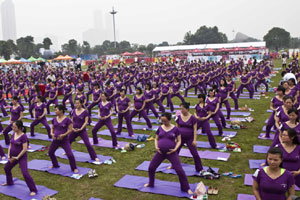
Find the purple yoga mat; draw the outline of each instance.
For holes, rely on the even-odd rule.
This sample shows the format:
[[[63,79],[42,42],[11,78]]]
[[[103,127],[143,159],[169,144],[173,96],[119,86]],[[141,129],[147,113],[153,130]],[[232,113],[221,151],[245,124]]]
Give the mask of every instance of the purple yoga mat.
[[[239,99],[250,99],[250,97],[248,96],[240,96]],[[259,97],[255,97],[254,95],[253,100],[259,100],[261,98]]]
[[[103,200],[101,199],[92,197],[88,200]]]
[[[141,137],[144,136],[144,134],[140,134],[134,133],[134,137],[128,136],[128,132],[121,132],[121,134],[116,136],[119,138],[131,139],[136,140],[139,135]],[[103,130],[97,133],[98,134],[100,135],[111,136],[111,135],[110,131],[106,129],[107,130]],[[146,138],[150,137],[150,135],[146,135],[145,134]]]
[[[270,109],[268,109],[267,111],[268,113],[272,113],[274,112]]]
[[[255,196],[254,195],[242,194],[238,194],[237,199],[238,200],[256,200]]]
[[[138,130],[142,129],[146,129],[149,127],[146,125],[132,124],[132,128],[134,129],[138,129]],[[158,129],[158,126],[152,125],[152,129]],[[126,129],[126,124],[122,124],[122,128]],[[118,124],[114,126],[115,129],[119,128],[118,127]]]
[[[56,113],[55,112],[51,112],[48,114],[46,115],[56,116]]]
[[[198,151],[198,153],[201,159],[205,159],[216,160],[228,161],[229,158],[231,154],[229,153],[221,152],[217,152],[211,151],[205,150],[207,151]],[[193,157],[189,150],[190,149],[181,149],[179,156],[185,157],[189,157],[191,158]]]
[[[253,185],[253,181],[252,174],[245,174],[244,183],[244,185],[251,186]],[[296,191],[300,191],[300,188],[295,185],[295,189]]]
[[[236,131],[223,131],[223,134],[226,136],[230,136],[235,137],[237,133]],[[215,136],[219,136],[219,132],[217,131],[212,130],[212,134]],[[202,134],[202,130],[198,130],[197,132],[198,133],[196,134],[205,135],[207,134],[205,133]]]
[[[92,114],[91,117],[93,119],[99,119],[99,118],[98,114]],[[111,116],[111,118],[112,120],[118,118],[115,116]]]
[[[42,171],[48,172],[52,174],[55,174],[72,178],[73,173],[70,167],[70,165],[59,163],[60,168],[53,168],[51,169],[48,167],[52,166],[52,162],[47,160],[33,160],[28,163],[28,168],[33,170]],[[77,166],[77,168],[79,171],[79,173],[77,174],[85,175],[92,169],[88,168],[85,168]]]
[[[93,139],[91,138],[89,138],[90,142],[93,146],[104,147],[109,148],[113,148],[112,143],[112,141],[111,140],[107,140],[100,138],[98,138],[99,142],[98,144],[93,144]],[[120,148],[122,148],[129,142],[119,141],[118,142],[118,146],[119,144]],[[76,143],[84,144],[85,143],[81,140]],[[137,144],[133,143],[131,143],[135,145]]]
[[[86,162],[94,164],[98,164],[99,165],[103,163],[104,161],[112,159],[112,157],[110,156],[97,155],[97,157],[100,161],[100,163],[95,163],[95,160],[91,160],[90,155],[88,153],[80,152],[73,150],[73,152],[76,162]],[[61,158],[64,159],[68,159],[67,156],[68,155],[62,155],[66,152],[61,148],[59,148],[55,153],[56,156]]]
[[[258,137],[259,139],[268,140],[273,140],[275,136],[276,135],[271,133],[270,136],[270,138],[266,138],[262,137],[266,134],[265,133],[261,133]]]
[[[29,115],[23,116],[23,118],[29,120],[33,120],[35,119],[30,117],[32,116]],[[53,120],[53,117],[46,117],[46,120],[49,121]]]
[[[29,143],[31,144],[29,144],[31,148],[29,149],[28,147],[27,151],[30,152],[34,152],[39,150],[43,148],[44,147],[46,146],[33,144]],[[9,147],[9,145],[6,145],[4,140],[0,140],[0,145],[4,148],[8,149]]]
[[[250,112],[242,111],[232,111],[231,114],[231,116],[245,116],[246,117],[251,115],[251,113]],[[223,115],[227,116],[227,111],[222,111]]]
[[[262,159],[260,160],[251,160],[250,158],[249,163],[250,169],[257,169],[263,167],[259,165],[261,165],[261,164],[266,162],[267,161]]]
[[[139,121],[138,118],[133,118],[132,122],[142,123],[146,123],[145,119],[143,118],[142,117]],[[150,121],[153,125],[153,123],[157,123],[158,125],[158,123],[157,119],[155,119],[149,118]]]
[[[266,132],[266,127],[265,125],[262,129],[263,132]],[[274,131],[272,127],[271,132],[275,132],[275,129]]]
[[[37,185],[36,185],[38,192],[35,196],[30,196],[30,192],[28,188],[28,187],[24,181],[20,180],[17,178],[13,178],[14,182],[14,185],[8,186],[0,186],[0,193],[1,193],[8,196],[23,200],[30,200],[35,199],[40,200],[44,199],[42,198],[47,195],[52,196],[58,193],[57,191],[50,189],[46,188],[45,186]],[[0,182],[1,184],[6,183],[6,176],[4,175],[0,175]]]
[[[44,134],[35,132],[35,134],[34,132],[35,136],[31,136],[30,133],[27,133],[27,135],[28,139],[36,140],[51,141],[53,140],[51,139],[49,139],[47,134]]]
[[[253,152],[255,153],[259,153],[266,154],[268,151],[270,147],[268,146],[257,145],[253,145]]]
[[[210,127],[213,128],[217,128],[217,125],[214,123],[210,123]],[[226,124],[226,127],[230,127],[230,124]]]
[[[227,121],[235,121],[240,120],[238,121],[246,122],[246,119],[244,118],[231,118],[229,119],[224,119]]]
[[[140,192],[144,192],[158,194],[167,195],[177,197],[188,197],[192,196],[190,195],[186,192],[182,192],[180,188],[180,184],[178,182],[174,182],[164,181],[156,179],[155,182],[155,187],[151,188],[149,187],[145,188],[144,185],[149,182],[149,178],[148,177],[134,176],[130,175],[126,175],[113,185],[116,187],[139,190]],[[190,188],[193,192],[194,191],[197,185],[197,183],[193,183],[195,184],[190,184]]]
[[[197,147],[200,148],[212,148],[209,142],[199,141],[197,141]],[[224,143],[216,143],[218,147],[219,146],[221,148],[223,148],[227,145]]]
[[[195,170],[195,165],[190,165],[182,163],[182,166],[187,176],[198,176],[199,174],[200,173]],[[174,169],[166,169],[172,164],[168,163],[161,163],[159,167],[157,168],[156,172],[161,172],[167,174],[177,174]],[[136,170],[147,171],[150,164],[150,161],[145,161],[136,168]],[[219,170],[219,168],[211,168],[216,172],[220,171]],[[206,170],[209,168],[207,167],[203,167],[204,170]]]

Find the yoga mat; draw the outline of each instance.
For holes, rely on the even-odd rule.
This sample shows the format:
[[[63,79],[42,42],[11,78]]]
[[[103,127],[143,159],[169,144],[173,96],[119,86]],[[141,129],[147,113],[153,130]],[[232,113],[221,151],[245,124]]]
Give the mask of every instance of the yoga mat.
[[[266,160],[265,159],[257,160],[251,160],[250,158],[249,163],[250,169],[257,169],[263,167],[259,165],[261,165],[261,164],[266,162]]]
[[[91,117],[93,119],[99,119],[99,118],[98,114],[92,114]],[[112,120],[118,118],[115,116],[111,116],[111,118]]]
[[[44,147],[46,146],[33,144],[30,143],[29,145],[31,148],[29,149],[28,147],[27,152],[35,152],[43,148]],[[3,148],[8,149],[9,147],[9,145],[6,145],[4,140],[0,140],[0,144]]]
[[[14,185],[8,186],[0,186],[0,193],[1,193],[8,196],[23,200],[30,200],[35,199],[40,200],[44,199],[42,198],[47,195],[52,196],[58,193],[57,191],[50,189],[47,188],[47,187],[39,185],[36,185],[38,192],[35,196],[30,196],[30,192],[27,185],[25,181],[20,180],[17,178],[13,178],[14,181]],[[0,175],[0,182],[1,184],[6,183],[6,176],[4,175]]]
[[[251,115],[251,113],[250,112],[242,111],[232,111],[231,114],[231,116],[245,116],[246,117]],[[223,115],[227,116],[227,111],[222,111]]]
[[[132,122],[142,123],[146,123],[145,119],[143,118],[142,117],[139,121],[138,118],[133,118]],[[158,125],[158,120],[156,119],[149,118],[150,121],[153,125],[153,123],[157,123]]]
[[[208,143],[210,142],[198,141],[197,142],[197,147],[200,148],[212,148],[210,144]],[[219,146],[221,148],[223,148],[227,145],[224,143],[216,143],[218,147]]]
[[[262,131],[266,132],[266,127],[265,125],[262,129]],[[275,129],[274,131],[272,127],[271,129],[271,132],[275,132]]]
[[[210,127],[213,128],[217,128],[217,125],[214,123],[210,123]],[[230,127],[230,124],[226,124],[226,127]]]
[[[275,134],[271,133],[270,134],[270,138],[266,138],[262,137],[266,134],[265,133],[261,133],[258,137],[259,139],[268,140],[273,140],[275,136]]]
[[[195,165],[190,165],[182,163],[182,166],[187,176],[199,176],[199,171],[198,173],[195,169]],[[159,167],[156,170],[156,172],[161,172],[167,174],[177,174],[174,169],[167,169],[167,168],[172,165],[169,163],[161,163]],[[148,171],[148,168],[150,164],[150,161],[144,161],[143,163],[138,166],[135,170],[146,171]],[[219,168],[211,168],[216,172],[220,171],[219,170]],[[207,167],[203,167],[204,170],[206,170],[209,168]]]
[[[35,118],[31,118],[31,116],[29,115],[23,116],[24,119],[33,120],[35,120]],[[46,120],[49,121],[53,120],[53,117],[46,117]]]
[[[253,181],[252,174],[245,174],[244,183],[244,185],[251,186],[253,185]],[[300,188],[295,185],[295,189],[296,191],[300,191]]]
[[[235,137],[237,133],[236,131],[223,131],[223,134],[226,136],[231,137]],[[213,136],[219,136],[219,132],[217,131],[212,130],[211,133],[212,131]],[[202,133],[202,130],[198,130],[197,133],[198,134],[202,135],[206,135],[206,133]]]
[[[145,125],[132,124],[132,128],[135,129],[139,129],[137,130],[143,129],[147,129],[148,127],[149,126]],[[152,125],[152,129],[156,129],[154,130],[158,129],[158,126]],[[122,124],[122,128],[126,129],[126,124]],[[119,128],[118,127],[118,124],[114,126],[115,129]]]
[[[47,160],[33,160],[28,163],[28,168],[34,170],[40,171],[44,171],[53,174],[55,174],[72,178],[72,175],[75,173],[73,172],[72,172],[69,164],[67,164],[59,163],[60,168],[53,168],[51,169],[48,167],[52,166],[52,162]],[[79,172],[78,174],[85,175],[92,169],[88,168],[85,168],[77,166],[77,168]],[[81,178],[80,176],[79,179]]]
[[[35,136],[31,136],[30,133],[27,133],[28,140],[29,139],[36,140],[51,141],[53,140],[51,139],[49,139],[47,134],[44,134],[35,132],[35,134],[34,132]]]
[[[256,200],[255,196],[254,195],[242,194],[238,194],[237,199],[238,200]]]
[[[255,153],[259,153],[266,154],[268,151],[270,147],[269,146],[255,145],[253,147],[253,152]]]
[[[244,118],[233,118],[227,119],[225,118],[226,121],[239,121],[237,120],[244,122],[246,122],[246,119]]]
[[[98,138],[99,143],[97,144],[93,144],[93,139],[91,138],[89,138],[90,142],[93,146],[104,147],[109,148],[113,148],[112,143],[112,141],[111,140],[107,140],[100,138]],[[122,148],[129,142],[119,141],[118,142],[118,146],[119,144],[120,148]],[[84,144],[83,140],[81,140],[76,143]],[[137,144],[133,143],[131,143],[135,145]]]
[[[250,101],[251,98],[248,96],[240,96],[239,99],[249,99]],[[253,97],[252,99],[255,100],[259,100],[261,98],[259,97]]]
[[[158,194],[167,195],[177,197],[188,197],[188,198],[192,195],[190,195],[186,192],[182,192],[180,188],[180,184],[178,182],[174,182],[164,181],[157,179],[155,181],[155,187],[151,188],[149,187],[145,188],[144,185],[149,182],[149,178],[148,177],[134,176],[130,175],[126,175],[113,185],[116,187],[139,190],[140,192],[144,192]],[[195,184],[190,184],[190,188],[193,192],[194,191],[197,185],[197,183],[193,183]]]
[[[272,113],[274,112],[270,109],[268,109],[267,112]]]
[[[136,140],[139,135],[141,137],[144,136],[144,134],[140,134],[134,133],[134,137],[128,136],[128,132],[121,132],[121,134],[116,136],[119,138],[131,139]],[[100,135],[111,136],[110,131],[106,129],[107,130],[103,130],[97,133],[98,134]],[[150,135],[146,135],[145,134],[146,138],[150,137]]]
[[[103,200],[101,199],[92,197],[88,200]]]
[[[97,158],[101,161],[97,162],[95,160],[91,160],[89,153],[80,152],[73,150],[72,149],[76,162],[85,162],[93,164],[97,164],[99,165],[103,163],[104,161],[112,159],[112,157],[110,156],[97,155]],[[62,155],[66,152],[61,148],[59,148],[55,153],[56,156],[61,158],[63,159],[67,159],[68,161],[67,155]]]
[[[205,150],[207,151],[198,151],[198,153],[201,159],[205,159],[216,160],[228,161],[229,158],[231,154],[229,153],[221,152],[217,152],[211,151]],[[190,149],[181,149],[179,156],[185,157],[189,157],[191,158],[193,157],[189,150]]]
[[[56,116],[56,113],[55,112],[51,112],[48,114],[46,115]]]

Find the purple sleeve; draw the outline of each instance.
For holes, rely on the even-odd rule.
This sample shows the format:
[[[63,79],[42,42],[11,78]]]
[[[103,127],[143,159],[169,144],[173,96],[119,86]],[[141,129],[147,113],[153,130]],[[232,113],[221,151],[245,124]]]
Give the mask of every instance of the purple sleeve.
[[[84,119],[89,116],[88,113],[89,112],[85,110],[84,113]],[[74,112],[75,112],[75,111],[74,110]]]
[[[54,122],[55,118],[53,118],[52,123],[54,126]]]
[[[72,125],[72,120],[71,119],[67,117],[66,124],[68,127],[71,123]]]
[[[159,135],[160,127],[159,127],[156,132],[156,135]]]
[[[175,128],[174,133],[176,137],[179,135],[180,135],[179,129],[176,127]]]
[[[28,139],[25,133],[24,136],[23,134],[20,140],[22,144],[25,143],[29,142],[28,141]]]
[[[288,188],[292,187],[295,183],[295,180],[292,174],[290,172],[288,173],[287,182],[287,188]]]
[[[197,120],[195,116],[192,115],[192,123],[193,125],[197,124]]]
[[[112,103],[110,101],[108,106],[109,108],[110,111],[112,108]]]

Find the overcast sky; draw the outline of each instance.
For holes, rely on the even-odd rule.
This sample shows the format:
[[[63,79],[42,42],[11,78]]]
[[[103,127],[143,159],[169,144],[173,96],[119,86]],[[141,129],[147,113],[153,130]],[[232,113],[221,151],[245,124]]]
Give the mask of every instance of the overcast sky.
[[[300,37],[299,16],[300,0],[208,0],[114,0],[13,0],[16,8],[17,34],[18,37],[29,35],[37,37],[42,37],[49,34],[58,36],[60,41],[74,38],[82,43],[82,33],[90,28],[94,27],[93,16],[93,12],[98,9],[105,13],[109,12],[113,5],[118,12],[116,16],[116,26],[119,32],[119,36],[118,41],[123,40],[127,40],[133,43],[145,44],[152,43],[160,43],[163,41],[167,41],[172,44],[183,40],[184,34],[188,31],[194,31],[203,25],[212,26],[218,26],[220,31],[226,33],[229,39],[233,38],[233,31],[240,32],[255,38],[262,39],[269,29],[275,26],[284,28],[291,33],[293,37]]]

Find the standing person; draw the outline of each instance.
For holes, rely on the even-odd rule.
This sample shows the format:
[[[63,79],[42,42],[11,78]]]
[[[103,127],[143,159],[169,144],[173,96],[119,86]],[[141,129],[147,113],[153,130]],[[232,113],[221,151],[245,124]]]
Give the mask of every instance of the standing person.
[[[181,114],[178,117],[176,121],[176,126],[178,127],[179,131],[181,134],[181,144],[179,147],[177,152],[179,153],[182,147],[182,146],[186,144],[189,149],[191,154],[192,154],[194,160],[195,166],[196,171],[199,172],[203,170],[203,168],[202,163],[197,151],[197,121],[196,117],[192,115],[189,111],[190,103],[185,102],[180,105],[181,110]]]
[[[94,88],[92,94],[92,103],[86,108],[88,108],[89,116],[90,117],[91,117],[91,113],[93,108],[100,103],[101,99],[101,95],[102,91],[101,91],[98,83],[94,85]]]
[[[3,93],[3,87],[4,86],[0,85],[0,105],[2,113],[4,117],[7,117],[8,115],[6,111],[4,106],[6,105],[6,104]]]
[[[80,55],[78,55],[76,59],[76,70],[78,71],[82,71],[82,69],[81,65],[82,59],[81,60]]]
[[[111,84],[109,80],[105,85],[106,85],[105,92],[106,92],[108,96],[107,100],[111,102],[113,107],[114,109],[116,105],[115,99],[116,91],[115,89]],[[116,112],[116,109],[115,110]]]
[[[47,114],[50,114],[50,105],[53,104],[58,105],[58,98],[57,100],[58,94],[58,90],[56,86],[56,83],[55,82],[51,82],[51,86],[49,94],[49,102],[48,100],[46,107],[47,105]]]
[[[168,159],[171,163],[177,174],[178,175],[182,191],[186,192],[189,194],[194,194],[190,189],[186,175],[182,167],[177,151],[181,144],[181,137],[179,129],[171,123],[171,113],[163,113],[161,117],[162,125],[158,129],[156,133],[155,146],[157,152],[150,163],[148,171],[149,177],[149,183],[144,185],[144,187],[154,187],[155,176],[155,172],[157,168],[162,162],[163,160]]]
[[[108,95],[107,93],[103,93],[102,95],[101,93],[101,100],[102,100],[99,104],[99,112],[98,114],[99,120],[93,129],[92,128],[93,142],[94,144],[98,144],[99,142],[97,135],[98,130],[103,126],[106,125],[106,126],[110,131],[112,139],[112,144],[113,148],[117,148],[118,147],[116,134],[111,120],[111,116],[113,113],[113,107],[112,103],[107,100],[108,99]]]
[[[62,103],[63,106],[66,107],[66,101],[69,100],[70,105],[71,103],[71,108],[74,109],[74,105],[72,96],[73,92],[73,91],[70,79],[67,79],[65,83],[64,84],[63,89],[64,93],[64,97]]]
[[[70,165],[71,169],[74,173],[78,173],[78,169],[77,168],[76,163],[71,147],[69,140],[69,135],[72,131],[73,127],[72,120],[64,115],[65,109],[62,105],[57,105],[55,108],[55,112],[57,116],[52,120],[52,124],[51,133],[52,139],[53,139],[48,152],[50,158],[52,162],[53,166],[50,166],[50,168],[59,168],[58,162],[56,156],[55,157],[55,152],[59,147],[63,148],[69,160]]]
[[[6,82],[5,81],[6,95],[6,100],[9,99],[9,92],[12,96],[12,91],[13,85],[12,81],[10,77],[9,76]]]
[[[122,128],[123,118],[125,118],[126,123],[129,136],[134,137],[134,135],[130,119],[130,113],[131,103],[129,98],[124,95],[126,95],[126,91],[125,89],[121,89],[120,92],[120,96],[117,100],[117,104],[116,108],[118,113],[118,128],[116,134],[119,135],[121,134]]]
[[[152,125],[145,111],[146,99],[142,92],[142,90],[139,86],[136,90],[136,95],[134,97],[133,111],[131,113],[130,117],[130,121],[138,114],[144,118],[147,124],[147,130],[152,130]]]
[[[209,142],[211,147],[214,148],[219,148],[216,143],[215,140],[215,139],[211,131],[210,125],[208,120],[211,116],[211,110],[210,112],[208,105],[204,102],[206,102],[206,95],[204,94],[199,94],[198,97],[199,102],[195,107],[195,111],[194,115],[198,121],[197,122],[197,129],[202,128],[202,132],[207,134]]]
[[[12,99],[12,107],[10,109],[11,114],[10,117],[10,124],[4,129],[3,133],[6,145],[9,145],[10,141],[9,135],[8,134],[12,129],[12,127],[13,123],[19,120],[22,120],[23,116],[23,110],[19,103],[18,104],[18,99],[15,95]]]
[[[86,128],[88,121],[89,118],[88,111],[83,108],[83,103],[85,103],[81,100],[79,99],[75,101],[75,107],[76,107],[72,112],[72,116],[73,128],[71,133],[69,137],[70,144],[75,141],[77,137],[81,137],[87,149],[92,160],[99,161],[99,159],[96,154],[95,151],[90,143],[88,135]]]
[[[279,107],[283,105],[283,98],[285,94],[285,88],[282,86],[278,86],[276,93],[276,96],[272,98],[271,102],[270,103],[270,109],[273,111],[269,118],[269,119],[266,126],[266,134],[262,137],[266,138],[270,138],[270,135],[271,129],[275,124],[275,118],[274,118],[276,111]]]
[[[245,69],[242,71],[241,80],[241,84],[238,89],[237,92],[237,98],[239,98],[240,94],[245,87],[247,89],[249,93],[249,96],[252,100],[253,98],[254,92],[254,88],[252,82],[252,77],[250,73]]]
[[[226,78],[227,82],[227,89],[230,93],[230,97],[233,99],[234,103],[235,110],[238,110],[239,108],[238,103],[238,99],[235,94],[236,86],[235,82],[232,79],[232,75],[229,74],[229,76],[228,74]]]
[[[26,103],[28,101],[27,98],[25,90],[26,90],[25,83],[23,80],[23,78],[20,78],[19,85],[20,92],[23,96]]]
[[[154,102],[153,103],[157,104],[159,108],[159,111],[164,112],[165,112],[165,109],[161,101],[161,98],[162,96],[160,88],[158,87],[158,83],[153,82],[155,83],[153,83],[153,87],[152,91],[154,92],[155,98]]]
[[[31,131],[31,136],[35,136],[34,131],[34,127],[39,124],[42,123],[45,127],[47,131],[49,139],[51,139],[51,129],[46,118],[47,110],[45,103],[45,101],[44,97],[40,96],[37,96],[36,98],[36,102],[34,105],[33,111],[33,115],[35,120],[31,123],[30,127]]]
[[[227,83],[225,79],[221,79],[220,84],[219,93],[218,91],[220,98],[220,106],[221,108],[223,103],[224,104],[226,108],[227,112],[227,116],[226,119],[228,119],[229,121],[231,113],[231,109],[230,105],[228,101],[228,99],[230,95],[230,91],[228,91],[227,87]]]
[[[292,197],[295,193],[295,183],[292,173],[282,167],[284,159],[283,152],[280,148],[270,148],[267,154],[267,158],[268,166],[257,170],[253,175],[253,183],[252,187],[254,195],[257,200],[292,200]]]
[[[184,98],[180,93],[180,89],[181,85],[179,81],[178,82],[178,78],[175,78],[173,83],[172,84],[172,88],[171,101],[172,99],[172,98],[176,96],[177,97],[181,100],[182,104],[183,103],[185,102]]]
[[[25,181],[30,191],[30,196],[35,196],[38,192],[35,184],[34,181],[30,175],[28,171],[27,164],[27,157],[28,139],[25,132],[25,127],[23,126],[23,122],[19,120],[13,122],[12,126],[13,132],[10,145],[9,144],[8,153],[8,157],[9,161],[5,164],[4,170],[6,174],[6,183],[2,184],[2,186],[7,186],[14,185],[13,177],[11,171],[15,165],[16,166],[19,162],[19,165]]]
[[[266,78],[264,72],[264,68],[261,67],[257,75],[256,74],[257,78],[257,81],[255,85],[255,90],[257,93],[257,89],[259,85],[264,84],[266,88],[266,92],[268,92],[268,85],[265,78]]]
[[[144,95],[146,99],[145,111],[146,109],[147,113],[146,111],[147,115],[150,109],[151,110],[156,118],[157,118],[157,121],[159,121],[159,116],[157,112],[155,107],[154,106],[153,102],[155,99],[155,95],[152,89],[151,83],[149,82],[147,83],[146,84],[146,88],[144,92]]]
[[[187,97],[188,93],[188,90],[192,89],[193,87],[195,91],[195,94],[197,94],[197,88],[199,87],[198,82],[199,84],[198,75],[196,74],[196,70],[194,70],[193,73],[189,78],[189,84],[188,88],[186,88],[185,92],[185,96],[183,97]]]
[[[164,82],[161,85],[161,95],[162,93],[161,101],[163,104],[164,99],[167,98],[167,105],[171,106],[170,107],[171,112],[174,112],[174,108],[173,104],[171,100],[171,85],[168,81],[168,78],[164,78]]]

